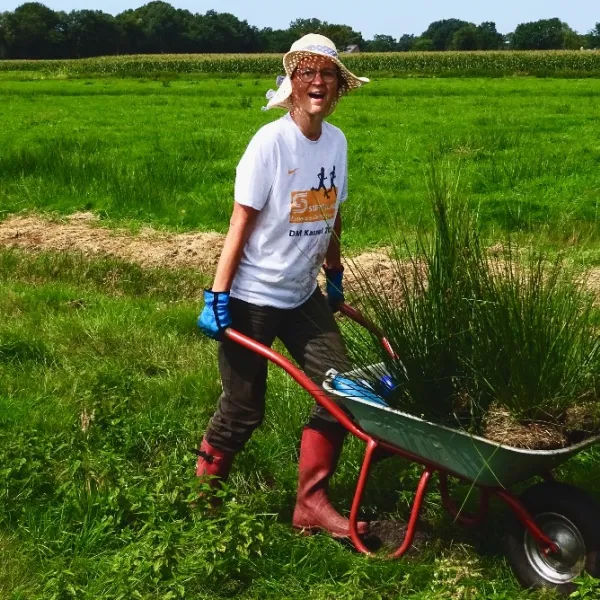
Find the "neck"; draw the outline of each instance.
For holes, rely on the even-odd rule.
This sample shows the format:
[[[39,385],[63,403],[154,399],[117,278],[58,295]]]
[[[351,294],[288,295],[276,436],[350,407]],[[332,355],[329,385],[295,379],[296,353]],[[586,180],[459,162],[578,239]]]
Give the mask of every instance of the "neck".
[[[315,141],[320,138],[322,131],[323,116],[319,114],[315,115],[310,115],[303,111],[299,112],[291,111],[290,114],[291,117],[299,128],[304,136],[310,140]]]

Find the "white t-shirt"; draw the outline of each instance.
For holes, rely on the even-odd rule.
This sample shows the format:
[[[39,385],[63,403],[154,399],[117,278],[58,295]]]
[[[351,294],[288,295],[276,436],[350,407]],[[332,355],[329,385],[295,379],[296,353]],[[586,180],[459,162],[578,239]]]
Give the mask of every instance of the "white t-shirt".
[[[305,302],[315,290],[319,271],[323,263],[339,206],[347,198],[347,143],[344,134],[334,126],[324,121],[320,138],[314,142],[305,137],[289,114],[262,127],[252,139],[237,167],[234,198],[237,203],[259,210],[255,226],[244,248],[242,257],[232,285],[231,296],[256,305],[283,308],[293,308]]]

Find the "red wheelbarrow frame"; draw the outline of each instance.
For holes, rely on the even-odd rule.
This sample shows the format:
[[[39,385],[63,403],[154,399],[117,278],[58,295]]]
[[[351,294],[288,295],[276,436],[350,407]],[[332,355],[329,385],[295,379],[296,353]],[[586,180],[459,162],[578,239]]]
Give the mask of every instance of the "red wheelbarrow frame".
[[[346,429],[352,434],[366,443],[366,449],[353,500],[349,519],[350,525],[350,537],[356,549],[362,553],[371,554],[359,536],[357,527],[359,510],[375,451],[379,448],[424,466],[417,488],[403,543],[388,557],[399,558],[409,549],[413,541],[418,519],[431,477],[436,471],[439,475],[439,489],[444,507],[455,520],[466,526],[473,526],[482,523],[487,517],[490,496],[497,496],[505,503],[538,542],[543,552],[547,555],[558,553],[558,547],[538,526],[523,504],[514,494],[503,488],[479,486],[481,493],[479,511],[475,515],[460,511],[450,497],[448,486],[448,476],[464,479],[445,468],[429,462],[418,456],[376,439],[367,433],[352,420],[344,410],[329,397],[321,387],[313,381],[301,370],[279,353],[234,329],[228,328],[224,334],[231,340],[272,362],[284,370]],[[396,356],[389,342],[379,329],[358,311],[346,304],[341,304],[340,312],[376,335],[380,340],[387,352],[395,359]],[[552,475],[546,472],[545,478],[552,479]]]

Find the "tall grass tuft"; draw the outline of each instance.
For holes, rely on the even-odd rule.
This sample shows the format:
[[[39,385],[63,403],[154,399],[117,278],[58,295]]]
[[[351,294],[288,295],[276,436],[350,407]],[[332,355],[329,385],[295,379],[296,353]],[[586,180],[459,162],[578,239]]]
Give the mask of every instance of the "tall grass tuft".
[[[550,259],[539,252],[512,244],[510,239],[488,248],[481,235],[476,212],[445,173],[432,163],[429,179],[429,190],[433,220],[433,231],[418,230],[414,244],[393,247],[390,255],[393,287],[368,278],[359,265],[350,261],[356,276],[356,303],[386,334],[400,359],[392,360],[374,339],[352,334],[348,345],[355,365],[362,366],[373,360],[382,361],[396,382],[388,401],[392,406],[436,422],[464,427],[475,433],[483,433],[490,411],[506,414],[511,421],[527,424],[543,423],[567,432],[570,409],[581,405],[597,407],[595,383],[600,347],[593,321],[593,299],[575,262],[565,255]]]
[[[177,225],[194,226],[201,222],[208,228],[221,226],[230,208],[230,201],[226,192],[220,192],[216,185],[228,180],[232,169],[230,165],[231,143],[225,136],[210,133],[197,136],[182,142],[174,152],[158,144],[150,154],[141,159],[124,161],[101,141],[64,135],[57,137],[41,137],[26,147],[0,148],[0,203],[5,202],[11,212],[20,209],[19,203],[10,205],[17,189],[19,196],[26,195],[37,209],[48,206],[81,210],[94,210],[114,218],[169,219]]]
[[[562,422],[569,408],[587,399],[593,393],[595,374],[599,352],[599,343],[593,320],[593,299],[585,287],[585,279],[562,255],[550,260],[541,253],[512,247],[509,242],[498,254],[487,255],[472,279],[482,284],[474,310],[472,328],[478,351],[473,357],[473,371],[479,387],[520,420]]]
[[[356,271],[357,304],[383,330],[400,357],[400,361],[391,360],[387,353],[378,350],[378,358],[384,362],[397,384],[389,402],[402,409],[435,421],[446,422],[454,414],[458,416],[455,408],[457,390],[465,388],[467,375],[465,356],[471,354],[472,338],[469,324],[472,305],[469,301],[468,263],[465,259],[465,252],[480,245],[474,239],[473,219],[465,204],[459,204],[455,199],[455,191],[446,180],[440,181],[438,172],[432,167],[429,182],[434,224],[433,234],[420,230],[413,244],[406,240],[403,247],[393,246],[390,255],[393,274],[394,288],[385,294],[380,291],[385,289],[383,282],[370,280],[359,264],[351,263],[350,269]],[[373,345],[379,349],[377,342],[363,338],[357,343],[351,341],[348,345],[355,363],[362,366]]]

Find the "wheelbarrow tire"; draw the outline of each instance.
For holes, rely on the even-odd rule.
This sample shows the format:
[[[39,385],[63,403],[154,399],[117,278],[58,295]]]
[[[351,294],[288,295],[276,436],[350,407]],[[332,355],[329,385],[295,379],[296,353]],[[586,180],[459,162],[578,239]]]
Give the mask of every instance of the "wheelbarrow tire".
[[[532,486],[521,495],[520,499],[539,527],[552,539],[561,542],[565,547],[565,555],[557,560],[552,557],[545,557],[533,537],[512,511],[506,530],[504,541],[506,554],[516,577],[523,586],[531,588],[553,588],[563,595],[568,596],[578,588],[572,581],[584,570],[593,577],[600,578],[600,505],[591,496],[574,486],[556,482],[546,482]]]

